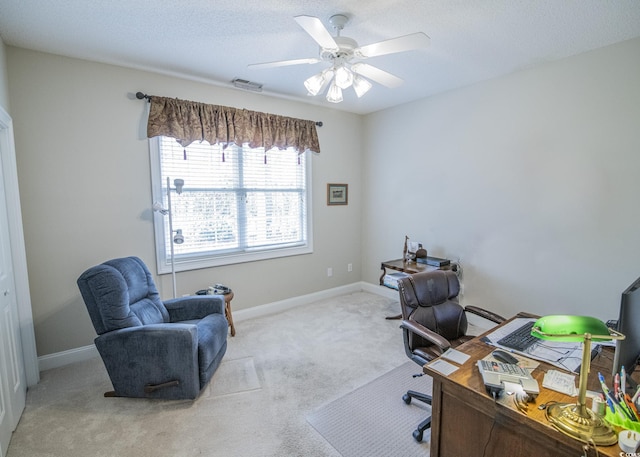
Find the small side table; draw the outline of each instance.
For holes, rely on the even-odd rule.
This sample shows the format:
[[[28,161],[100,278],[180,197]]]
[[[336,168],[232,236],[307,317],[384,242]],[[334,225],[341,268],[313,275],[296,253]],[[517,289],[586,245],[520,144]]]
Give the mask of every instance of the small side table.
[[[236,330],[235,332],[235,327],[233,321],[231,309],[231,302],[234,297],[233,290],[228,293],[223,295],[225,303],[225,317],[227,318],[230,329],[230,333],[232,337],[235,336]]]
[[[405,273],[411,275],[426,271],[432,271],[441,269],[446,270],[451,269],[452,265],[448,265],[441,267],[432,266],[412,261],[407,261],[403,259],[396,259],[398,260],[382,261],[381,266],[382,273],[379,280],[379,284],[382,286],[389,287],[384,284],[384,278],[387,273],[387,269],[389,269]],[[399,319],[403,316],[400,314],[391,316],[387,316],[386,319],[390,319],[392,320]]]

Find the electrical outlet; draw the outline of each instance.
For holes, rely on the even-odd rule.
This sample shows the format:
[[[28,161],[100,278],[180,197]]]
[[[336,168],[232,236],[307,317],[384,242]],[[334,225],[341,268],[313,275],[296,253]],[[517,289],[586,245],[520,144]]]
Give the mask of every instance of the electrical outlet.
[[[347,266],[347,270],[348,272],[352,272],[353,271],[353,267],[352,263],[349,263]]]
[[[327,275],[328,277],[332,277],[333,273],[332,267],[328,267],[327,270]]]

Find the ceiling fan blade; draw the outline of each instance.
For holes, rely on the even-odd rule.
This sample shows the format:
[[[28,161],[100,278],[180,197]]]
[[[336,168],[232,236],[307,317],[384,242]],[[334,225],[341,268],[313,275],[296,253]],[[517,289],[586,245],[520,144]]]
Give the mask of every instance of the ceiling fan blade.
[[[275,68],[276,67],[296,65],[303,64],[313,64],[321,62],[321,59],[317,58],[304,58],[302,59],[288,60],[260,63],[254,64],[250,64],[246,67],[253,69]]]
[[[372,57],[424,48],[428,47],[430,43],[430,38],[425,34],[421,32],[411,34],[387,40],[367,45],[356,49],[356,54],[362,57]]]
[[[392,74],[373,66],[360,62],[352,65],[351,70],[356,73],[389,88],[396,88],[403,84],[404,81],[400,78]]]
[[[318,18],[304,15],[296,16],[294,18],[299,25],[319,44],[321,48],[331,50],[336,50],[339,48],[334,39],[329,32]]]

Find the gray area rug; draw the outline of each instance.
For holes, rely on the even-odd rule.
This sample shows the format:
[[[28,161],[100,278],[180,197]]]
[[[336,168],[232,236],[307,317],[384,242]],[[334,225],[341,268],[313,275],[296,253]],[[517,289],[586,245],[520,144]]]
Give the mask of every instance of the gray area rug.
[[[426,431],[421,444],[414,440],[411,434],[418,424],[430,414],[431,408],[420,401],[413,401],[407,406],[401,398],[408,389],[430,394],[432,387],[432,379],[427,376],[413,378],[412,375],[420,372],[420,367],[412,362],[407,362],[365,385],[331,402],[315,411],[307,417],[309,423],[344,457],[381,457],[398,456],[407,457],[418,456],[422,457],[429,456],[430,430]]]

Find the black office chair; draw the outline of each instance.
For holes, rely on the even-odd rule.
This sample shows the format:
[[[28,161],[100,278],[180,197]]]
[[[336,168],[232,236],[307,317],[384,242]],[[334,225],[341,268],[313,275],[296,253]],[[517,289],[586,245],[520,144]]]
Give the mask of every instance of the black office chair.
[[[422,367],[428,362],[438,357],[451,347],[455,347],[473,338],[466,334],[468,326],[466,312],[478,315],[497,324],[504,321],[503,317],[478,307],[472,306],[463,307],[457,302],[460,286],[456,273],[450,270],[436,270],[407,276],[398,282],[402,317],[402,325],[405,351],[408,357]],[[405,403],[410,404],[413,398],[431,405],[432,396],[410,390],[402,396]],[[431,416],[420,423],[413,433],[413,437],[420,442],[424,432],[431,424]]]

